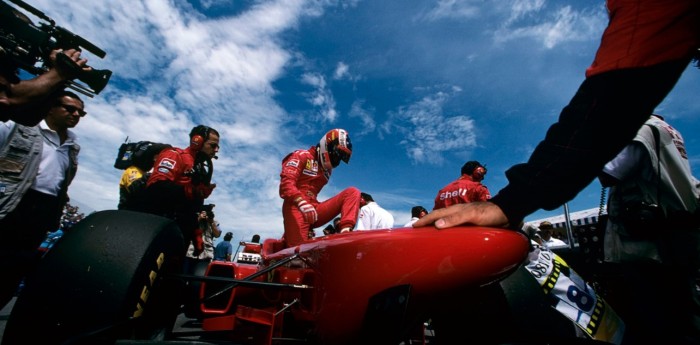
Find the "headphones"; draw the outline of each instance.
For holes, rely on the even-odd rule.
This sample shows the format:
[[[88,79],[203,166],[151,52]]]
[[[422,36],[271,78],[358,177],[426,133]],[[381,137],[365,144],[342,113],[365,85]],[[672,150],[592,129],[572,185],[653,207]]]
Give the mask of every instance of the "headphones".
[[[198,125],[191,130],[190,137],[190,149],[196,153],[202,149],[205,142],[209,136],[210,128],[206,126],[202,125]]]

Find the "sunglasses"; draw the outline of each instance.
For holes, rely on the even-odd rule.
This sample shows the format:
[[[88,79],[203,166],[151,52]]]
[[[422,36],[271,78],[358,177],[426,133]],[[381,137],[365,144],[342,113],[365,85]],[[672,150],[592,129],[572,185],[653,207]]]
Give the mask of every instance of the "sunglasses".
[[[65,104],[59,104],[59,106],[63,108],[66,111],[71,114],[75,113],[77,111],[80,117],[83,117],[87,115],[87,112],[82,109],[76,107],[71,105]]]

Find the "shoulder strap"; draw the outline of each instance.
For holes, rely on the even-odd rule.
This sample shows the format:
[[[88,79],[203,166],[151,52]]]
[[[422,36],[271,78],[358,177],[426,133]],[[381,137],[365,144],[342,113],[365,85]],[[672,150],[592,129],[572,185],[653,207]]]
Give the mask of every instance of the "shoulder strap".
[[[657,202],[660,203],[661,201],[660,195],[661,193],[661,183],[660,170],[661,160],[660,153],[661,155],[660,148],[660,135],[659,130],[656,126],[649,124],[645,124],[650,127],[654,136],[655,142],[655,149],[657,161]]]

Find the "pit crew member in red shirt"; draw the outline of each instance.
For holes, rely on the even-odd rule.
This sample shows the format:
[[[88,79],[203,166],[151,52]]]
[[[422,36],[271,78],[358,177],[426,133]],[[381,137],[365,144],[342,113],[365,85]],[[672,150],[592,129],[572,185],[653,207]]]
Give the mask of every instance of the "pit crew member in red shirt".
[[[475,201],[486,201],[491,197],[488,188],[481,183],[485,176],[487,170],[482,164],[477,161],[468,161],[461,167],[461,176],[456,180],[450,183],[438,192],[434,202],[434,209],[444,208],[456,204],[463,203],[467,203]]]
[[[146,202],[144,203],[145,211],[174,219],[183,232],[186,247],[196,237],[195,232],[198,227],[197,217],[205,199],[209,197],[216,185],[210,182],[213,171],[211,160],[216,158],[219,148],[219,133],[213,128],[202,125],[198,125],[192,129],[189,135],[190,139],[190,146],[185,149],[171,148],[161,151],[156,158],[152,173],[148,180],[145,194]]]
[[[339,165],[341,160],[348,164],[352,153],[352,145],[347,131],[343,129],[333,129],[326,133],[317,145],[305,150],[296,150],[283,158],[279,192],[283,199],[284,237],[287,246],[295,246],[307,241],[310,229],[323,225],[340,214],[339,228],[342,233],[352,230],[355,226],[359,211],[360,197],[360,191],[354,187],[347,188],[335,196],[323,202],[318,202],[317,197],[323,187],[328,183],[333,169]]]

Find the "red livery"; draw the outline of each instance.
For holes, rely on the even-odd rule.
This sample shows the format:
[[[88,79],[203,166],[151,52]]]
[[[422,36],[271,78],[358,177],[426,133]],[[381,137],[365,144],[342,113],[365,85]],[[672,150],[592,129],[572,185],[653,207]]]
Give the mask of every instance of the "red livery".
[[[59,344],[162,344],[196,340],[197,344],[389,344],[428,343],[435,339],[441,343],[550,343],[554,339],[566,344],[592,341],[578,332],[574,323],[553,311],[537,281],[524,269],[531,243],[523,233],[503,229],[463,226],[439,231],[432,227],[360,231],[326,236],[287,249],[281,239],[266,239],[262,244],[246,243],[234,262],[213,261],[201,275],[182,275],[182,262],[185,250],[181,232],[172,220],[152,215],[128,211],[100,211],[88,216],[63,237],[42,260],[35,274],[28,278],[7,322],[2,345],[34,343]],[[184,332],[174,330],[175,320],[193,298],[202,329]],[[543,321],[552,326],[545,334],[536,328]],[[425,337],[427,324],[435,336]],[[186,298],[190,291],[198,292],[198,296]]]

